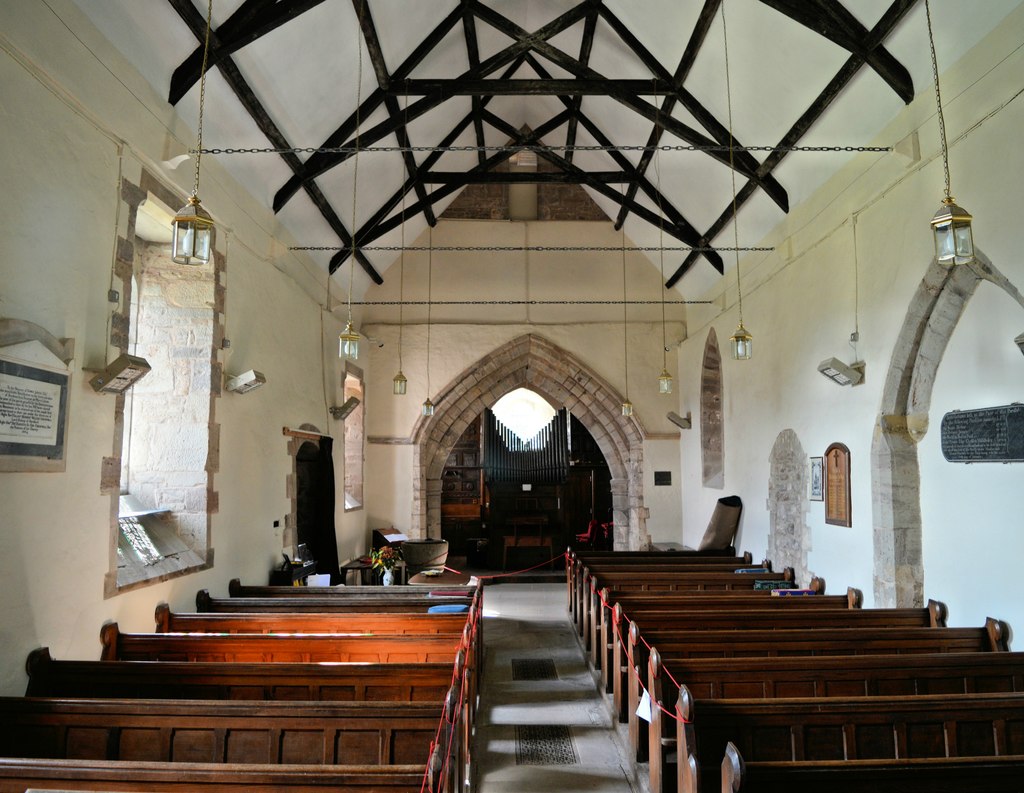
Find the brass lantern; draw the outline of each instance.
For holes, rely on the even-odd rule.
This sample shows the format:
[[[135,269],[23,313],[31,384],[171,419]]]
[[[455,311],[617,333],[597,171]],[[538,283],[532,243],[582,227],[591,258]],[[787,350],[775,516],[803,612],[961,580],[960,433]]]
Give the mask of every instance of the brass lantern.
[[[966,210],[956,204],[954,198],[947,196],[931,221],[933,232],[937,260],[939,264],[948,265],[966,264],[975,260],[971,225],[972,217]]]
[[[740,321],[736,330],[730,338],[732,350],[732,355],[735,360],[749,360],[752,355],[752,335],[748,332]]]

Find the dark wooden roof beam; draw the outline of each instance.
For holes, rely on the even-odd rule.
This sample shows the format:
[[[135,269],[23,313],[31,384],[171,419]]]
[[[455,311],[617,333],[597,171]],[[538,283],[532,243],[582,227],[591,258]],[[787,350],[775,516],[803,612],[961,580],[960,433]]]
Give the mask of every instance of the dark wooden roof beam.
[[[207,66],[208,70],[219,64],[220,60],[322,3],[325,0],[295,0],[285,3],[279,3],[274,0],[246,0],[217,30],[216,44],[212,34]],[[170,83],[168,102],[175,106],[201,76],[204,46],[200,44],[174,71]],[[205,39],[201,35],[200,43]],[[203,29],[205,34],[205,19]]]
[[[601,0],[597,1],[586,18],[578,58],[579,62],[585,66],[589,64]],[[566,133],[566,151],[565,156],[568,161],[572,162],[575,154],[574,148],[576,141],[578,122],[577,114],[581,111],[582,96],[578,95],[573,97],[573,105],[574,115],[570,120]]]

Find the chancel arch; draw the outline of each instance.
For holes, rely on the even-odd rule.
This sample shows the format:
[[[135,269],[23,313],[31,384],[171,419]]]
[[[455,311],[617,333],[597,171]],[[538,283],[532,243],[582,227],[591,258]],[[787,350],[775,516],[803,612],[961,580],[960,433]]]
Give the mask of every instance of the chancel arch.
[[[614,547],[620,550],[645,548],[650,544],[643,507],[643,440],[647,434],[638,418],[621,416],[622,395],[596,373],[565,350],[541,336],[529,333],[507,342],[461,372],[431,398],[437,406],[433,417],[420,417],[413,431],[415,481],[410,526],[411,536],[440,537],[442,474],[451,450],[471,422],[503,395],[521,386],[541,394],[550,404],[565,407],[588,429],[606,459],[611,476],[612,506],[615,526]]]

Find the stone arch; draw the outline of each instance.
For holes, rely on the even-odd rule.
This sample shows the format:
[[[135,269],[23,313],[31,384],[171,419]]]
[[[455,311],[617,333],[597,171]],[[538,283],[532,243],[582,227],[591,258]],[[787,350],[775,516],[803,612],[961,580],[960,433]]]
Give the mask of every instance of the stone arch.
[[[768,491],[768,503],[770,522],[768,541],[768,558],[772,560],[775,568],[793,567],[798,584],[807,586],[812,576],[808,566],[808,552],[811,548],[810,532],[806,519],[808,507],[807,457],[796,433],[790,428],[779,433],[770,454],[770,473]]]
[[[412,432],[413,448],[414,491],[410,530],[412,537],[440,536],[441,473],[452,449],[473,418],[511,390],[521,387],[532,389],[556,406],[565,406],[587,428],[602,451],[611,473],[615,549],[641,549],[650,546],[643,503],[643,441],[647,433],[637,416],[621,416],[622,395],[599,375],[569,353],[538,334],[525,334],[504,344],[465,369],[431,398],[436,406],[433,417],[420,417]]]
[[[712,326],[709,331],[705,344],[701,373],[700,398],[700,414],[702,469],[703,486],[720,489],[724,487],[724,434],[723,411],[723,384],[720,352],[715,331]]]
[[[920,494],[920,470],[917,445],[927,432],[931,397],[937,371],[953,333],[971,297],[983,279],[992,282],[1024,307],[1024,299],[1015,286],[978,250],[975,263],[947,268],[933,260],[912,298],[890,362],[872,443],[872,471],[874,586],[875,605],[879,607],[916,607],[923,606],[924,580]]]

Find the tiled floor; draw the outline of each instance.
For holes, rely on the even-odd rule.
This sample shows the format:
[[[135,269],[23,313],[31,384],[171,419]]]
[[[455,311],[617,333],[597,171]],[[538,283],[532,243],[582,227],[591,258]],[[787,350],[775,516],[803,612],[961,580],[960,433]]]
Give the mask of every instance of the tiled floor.
[[[610,710],[586,664],[567,614],[565,582],[548,584],[505,584],[486,586],[484,600],[484,646],[486,651],[475,745],[477,788],[480,793],[605,791],[619,793],[635,793],[644,789],[634,779],[620,736],[611,719]],[[543,679],[549,658],[558,677]],[[566,729],[522,729],[529,726],[562,727]]]

